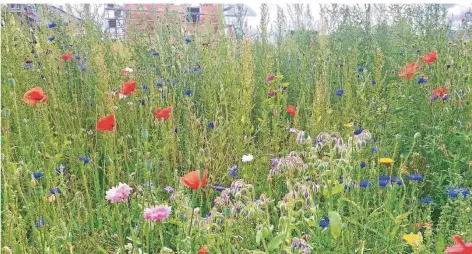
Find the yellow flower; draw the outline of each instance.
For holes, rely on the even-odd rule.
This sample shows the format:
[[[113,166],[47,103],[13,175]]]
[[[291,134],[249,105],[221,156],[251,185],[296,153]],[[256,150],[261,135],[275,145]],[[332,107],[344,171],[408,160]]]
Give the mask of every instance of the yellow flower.
[[[288,87],[289,85],[289,83],[287,82],[283,83],[281,83],[281,86],[284,87]]]
[[[404,234],[402,238],[404,240],[410,245],[414,247],[418,247],[421,244],[423,239],[421,233],[415,234],[411,233],[409,234]]]
[[[50,202],[54,202],[56,200],[55,195],[51,194],[50,193],[47,197],[47,200]]]
[[[379,162],[381,163],[379,164],[388,165],[392,165],[394,161],[393,160],[392,158],[380,158]]]
[[[344,124],[344,127],[352,127],[353,125],[352,121],[351,123],[348,123]]]

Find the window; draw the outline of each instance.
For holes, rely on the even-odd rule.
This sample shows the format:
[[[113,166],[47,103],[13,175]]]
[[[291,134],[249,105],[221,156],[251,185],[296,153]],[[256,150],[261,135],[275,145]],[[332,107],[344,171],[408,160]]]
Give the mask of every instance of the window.
[[[197,7],[197,8],[188,7],[187,10],[188,14],[190,15],[189,18],[189,22],[192,23],[199,23],[200,19],[200,8]]]
[[[110,28],[115,28],[116,26],[116,20],[114,19],[110,19],[109,21],[108,19],[108,24]]]

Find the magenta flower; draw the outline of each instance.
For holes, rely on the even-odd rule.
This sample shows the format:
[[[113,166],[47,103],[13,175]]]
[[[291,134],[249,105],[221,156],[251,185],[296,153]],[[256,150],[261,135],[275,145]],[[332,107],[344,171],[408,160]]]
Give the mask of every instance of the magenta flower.
[[[115,187],[113,187],[107,191],[106,192],[106,196],[105,198],[113,203],[120,202],[125,202],[126,198],[129,196],[132,189],[128,185],[123,183],[119,183],[119,185]]]
[[[267,77],[266,82],[267,83],[269,83],[273,81],[275,77],[275,75],[271,75]]]
[[[163,205],[158,205],[160,206],[156,206],[153,208],[146,208],[144,211],[144,218],[149,221],[160,222],[168,218],[172,211],[171,206]]]

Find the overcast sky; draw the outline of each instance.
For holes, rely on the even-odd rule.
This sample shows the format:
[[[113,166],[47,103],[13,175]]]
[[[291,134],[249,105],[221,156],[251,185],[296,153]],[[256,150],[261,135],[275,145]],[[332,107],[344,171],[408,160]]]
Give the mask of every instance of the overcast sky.
[[[460,23],[462,18],[463,18],[465,13],[472,10],[472,4],[455,4],[448,8],[448,17],[453,17],[453,26],[457,27]],[[248,26],[252,26],[254,29],[260,22],[260,3],[254,3],[246,2],[245,4],[250,8],[256,12],[256,17],[248,17]],[[277,4],[269,4],[269,13],[271,23],[274,21],[277,14]],[[310,7],[315,18],[319,18],[319,10],[320,12],[319,4],[311,4]],[[286,5],[282,6],[286,9]]]

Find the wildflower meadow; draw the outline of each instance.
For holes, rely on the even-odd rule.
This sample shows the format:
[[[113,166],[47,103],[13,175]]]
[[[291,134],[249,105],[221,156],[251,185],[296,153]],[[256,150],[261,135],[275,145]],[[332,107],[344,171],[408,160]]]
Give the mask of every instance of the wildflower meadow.
[[[311,13],[305,5],[289,5],[290,12],[278,6],[276,20],[269,22],[268,5],[262,4],[257,35],[226,34],[224,15],[218,14],[214,23],[205,23],[200,30],[188,31],[178,13],[168,10],[148,28],[128,28],[126,40],[112,40],[90,17],[71,22],[42,10],[40,23],[30,27],[2,6],[1,51],[1,253],[339,253],[472,253],[472,66],[471,21],[464,17],[458,29],[452,29],[443,4],[413,5],[322,5],[320,13]]]

